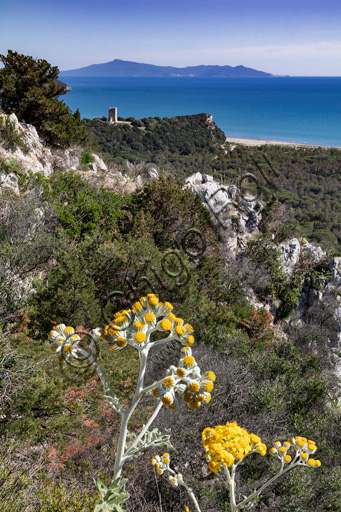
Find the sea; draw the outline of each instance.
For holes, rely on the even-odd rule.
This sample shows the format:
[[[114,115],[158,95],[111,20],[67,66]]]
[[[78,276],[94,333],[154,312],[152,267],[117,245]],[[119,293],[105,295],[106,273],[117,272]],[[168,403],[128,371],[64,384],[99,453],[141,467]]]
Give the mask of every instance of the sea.
[[[73,111],[79,108],[82,118],[91,118],[107,116],[109,107],[118,107],[118,116],[139,118],[152,117],[169,117],[205,113],[213,115],[213,120],[225,133],[227,137],[289,142],[316,145],[341,147],[341,77],[163,77],[63,77],[59,77],[72,88],[62,99]]]

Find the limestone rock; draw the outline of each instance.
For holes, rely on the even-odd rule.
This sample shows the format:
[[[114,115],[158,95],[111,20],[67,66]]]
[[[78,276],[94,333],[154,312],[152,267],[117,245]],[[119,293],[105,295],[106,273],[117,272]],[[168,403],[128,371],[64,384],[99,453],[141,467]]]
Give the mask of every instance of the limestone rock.
[[[202,199],[203,204],[210,212],[225,246],[224,250],[233,251],[245,247],[247,239],[252,235],[259,232],[258,226],[261,220],[261,214],[255,211],[256,201],[249,201],[244,198],[240,198],[240,191],[235,185],[226,186],[220,184],[211,176],[197,172],[185,180],[185,188],[189,188],[194,192],[200,194]]]
[[[1,194],[3,190],[7,190],[10,191],[16,195],[16,197],[20,195],[17,176],[13,173],[8,173],[8,174],[2,171],[1,173],[0,171],[0,192]]]
[[[152,181],[153,179],[157,179],[159,178],[159,174],[156,168],[150,168],[145,172],[144,176],[147,181]]]
[[[108,171],[107,167],[103,160],[99,156],[95,154],[91,154],[92,160],[93,160],[92,163],[89,164],[89,168],[95,171]]]

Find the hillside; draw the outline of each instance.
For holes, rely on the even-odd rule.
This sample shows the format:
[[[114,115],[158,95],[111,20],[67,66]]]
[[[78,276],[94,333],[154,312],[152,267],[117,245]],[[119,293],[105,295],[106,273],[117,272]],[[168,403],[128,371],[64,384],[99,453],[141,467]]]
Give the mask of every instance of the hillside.
[[[324,235],[322,247],[304,236],[307,227],[294,222],[298,203],[308,196],[298,215],[311,216],[313,207],[321,209],[313,193],[321,197],[329,215],[328,234],[333,243],[338,236],[338,152],[281,152],[249,154],[245,148],[226,145],[223,134],[208,115],[121,120],[115,127],[103,119],[81,121],[79,112],[72,113],[57,97],[65,88],[54,83],[59,71],[47,62],[8,51],[0,77],[0,512],[149,512],[191,510],[192,502],[198,512],[235,511],[253,504],[255,512],[340,511],[340,326],[341,258]],[[261,155],[271,171],[258,162]]]
[[[273,76],[268,73],[245,67],[241,65],[235,67],[227,66],[207,65],[191,66],[180,68],[169,66],[159,66],[150,64],[138,63],[116,59],[106,63],[96,64],[76,69],[61,71],[60,76],[64,77],[69,76],[140,76],[163,77],[169,76],[214,77],[244,77]]]
[[[0,430],[1,512],[93,512],[100,499],[92,478],[100,478],[108,486],[113,472],[120,417],[104,398],[101,380],[87,365],[84,369],[58,361],[46,338],[52,327],[61,322],[74,326],[86,348],[89,329],[106,324],[116,311],[126,309],[142,295],[157,290],[162,301],[171,301],[181,326],[184,318],[195,330],[193,353],[200,367],[214,371],[217,377],[210,403],[194,411],[181,401],[178,413],[164,406],[155,424],[160,430],[171,427],[172,462],[183,474],[196,493],[204,512],[228,509],[228,491],[207,467],[200,437],[204,428],[233,421],[258,434],[269,447],[274,440],[300,435],[316,441],[322,466],[312,470],[300,467],[269,488],[256,504],[255,511],[338,510],[340,493],[338,380],[336,375],[337,345],[340,334],[337,313],[341,282],[340,261],[309,242],[282,233],[283,211],[276,200],[266,202],[267,195],[251,202],[243,199],[245,193],[227,181],[230,175],[235,180],[244,155],[242,147],[231,151],[223,144],[222,135],[206,115],[166,120],[152,119],[114,127],[102,120],[86,121],[101,144],[107,143],[107,153],[115,150],[109,167],[88,147],[72,146],[65,149],[46,147],[34,128],[21,123],[13,116],[2,116],[1,147],[0,332]],[[155,456],[155,447],[123,467],[130,497],[125,506],[130,511],[156,512],[159,508],[180,510],[188,496],[161,478],[156,489],[150,458]],[[112,345],[100,340],[94,354],[112,390],[127,407],[134,393],[138,362],[136,348],[113,354]],[[256,456],[245,463],[238,486],[238,499],[258,486],[274,471],[276,460]],[[170,364],[177,364],[177,351],[171,346],[162,348],[148,363],[148,384],[157,381]],[[156,403],[155,395],[147,397],[129,426],[138,432],[148,419]],[[214,214],[227,200],[210,171],[224,172],[231,203],[219,221]],[[316,154],[319,172],[324,177],[324,163],[329,161]],[[295,176],[288,167],[287,176],[294,182]],[[214,208],[206,201],[214,194]],[[179,171],[187,183],[175,176]],[[305,155],[298,153],[300,166]],[[296,153],[290,153],[293,166]],[[280,153],[285,168],[285,153]]]
[[[193,116],[182,116],[171,118],[147,118],[140,120],[128,117],[126,124],[112,125],[106,122],[106,118],[89,120],[85,119],[84,124],[93,134],[106,161],[125,166],[126,160],[159,167],[165,172],[184,179],[197,171],[211,174],[222,183],[238,185],[239,178],[246,172],[254,173],[263,189],[262,195],[265,201],[269,201],[274,193],[287,209],[287,222],[283,227],[288,233],[306,237],[332,250],[341,251],[341,183],[340,150],[332,148],[295,148],[280,146],[263,146],[251,149],[241,145],[236,147],[226,143],[224,134],[206,113]]]

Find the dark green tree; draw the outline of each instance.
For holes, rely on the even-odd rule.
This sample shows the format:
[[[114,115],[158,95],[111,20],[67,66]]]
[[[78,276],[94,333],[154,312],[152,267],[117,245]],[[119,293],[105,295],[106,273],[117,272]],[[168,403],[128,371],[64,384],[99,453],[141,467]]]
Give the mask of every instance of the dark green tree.
[[[45,60],[23,55],[9,50],[7,56],[0,54],[0,60],[5,65],[0,71],[0,105],[4,112],[8,114],[15,113],[20,120],[24,119],[28,123],[33,124],[37,129],[40,135],[49,143],[56,146],[67,146],[73,143],[83,143],[88,141],[87,132],[81,122],[79,112],[73,113],[58,97],[66,93],[68,89],[66,85],[58,80],[59,71],[57,66],[52,66]]]

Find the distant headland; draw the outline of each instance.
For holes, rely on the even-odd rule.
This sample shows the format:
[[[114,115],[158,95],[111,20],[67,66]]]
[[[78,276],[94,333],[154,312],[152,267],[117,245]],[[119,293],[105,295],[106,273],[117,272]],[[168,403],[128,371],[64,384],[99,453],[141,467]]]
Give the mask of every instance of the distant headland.
[[[59,76],[107,76],[126,77],[130,76],[161,77],[179,76],[190,77],[260,77],[273,76],[272,74],[246,67],[241,65],[234,67],[229,66],[207,65],[191,66],[183,68],[179,68],[170,66],[159,66],[150,64],[138,63],[116,59],[110,62],[99,64],[95,64],[77,69],[61,71]]]

